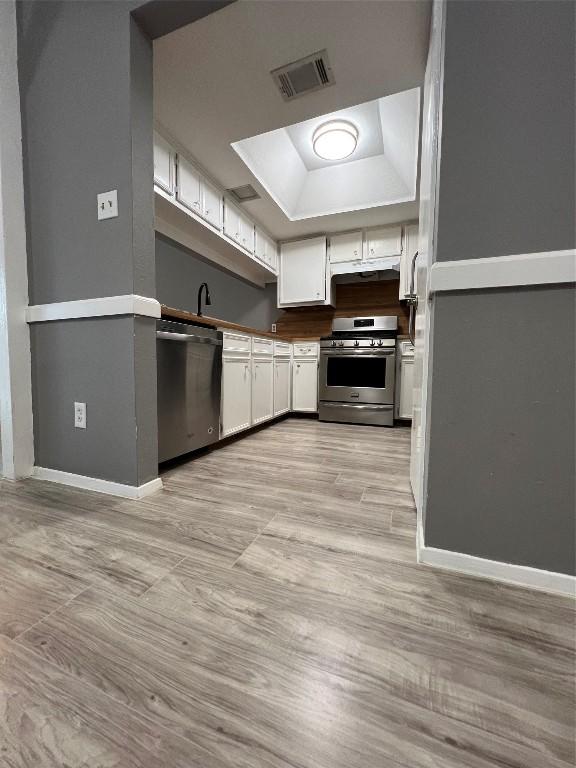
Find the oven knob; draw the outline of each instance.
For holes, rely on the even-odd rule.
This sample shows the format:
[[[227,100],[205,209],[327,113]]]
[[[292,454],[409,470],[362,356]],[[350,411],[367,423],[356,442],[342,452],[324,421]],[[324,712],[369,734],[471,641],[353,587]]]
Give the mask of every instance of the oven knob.
[[[355,340],[354,342],[354,346],[357,347],[359,346],[359,340]]]
[[[379,347],[383,346],[383,341],[381,340],[378,341],[378,345]]]
[[[332,342],[332,347],[336,347],[336,342],[334,339]]]
[[[339,344],[340,347],[344,347],[344,341],[340,341]]]
[[[373,339],[370,342],[370,346],[373,347],[375,346],[375,343]]]

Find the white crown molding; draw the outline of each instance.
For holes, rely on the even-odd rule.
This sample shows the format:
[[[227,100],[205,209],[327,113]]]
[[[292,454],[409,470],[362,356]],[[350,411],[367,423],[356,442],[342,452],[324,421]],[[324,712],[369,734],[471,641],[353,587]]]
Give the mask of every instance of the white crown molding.
[[[141,499],[155,493],[163,488],[162,481],[159,477],[140,486],[133,486],[65,472],[36,466],[33,471],[32,478],[78,488],[135,500]]]
[[[548,571],[525,566],[486,559],[466,554],[426,546],[423,541],[423,529],[419,527],[417,538],[417,563],[440,569],[506,583],[525,588],[534,589],[576,598],[576,576]]]
[[[430,292],[450,291],[550,284],[559,284],[576,282],[576,249],[512,255],[507,256],[440,262],[435,262],[430,269]]]
[[[28,323],[34,323],[58,320],[94,317],[101,317],[123,315],[133,315],[157,318],[161,318],[161,305],[156,299],[133,295],[126,295],[86,299],[29,306],[26,313],[26,319]]]

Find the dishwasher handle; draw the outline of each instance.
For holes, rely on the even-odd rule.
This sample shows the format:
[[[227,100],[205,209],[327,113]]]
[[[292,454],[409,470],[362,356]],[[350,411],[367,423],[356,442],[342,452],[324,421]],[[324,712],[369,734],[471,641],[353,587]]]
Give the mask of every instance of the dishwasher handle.
[[[157,331],[156,334],[157,339],[174,341],[206,344],[216,346],[222,346],[222,340],[193,334],[187,334],[175,332],[163,331]]]

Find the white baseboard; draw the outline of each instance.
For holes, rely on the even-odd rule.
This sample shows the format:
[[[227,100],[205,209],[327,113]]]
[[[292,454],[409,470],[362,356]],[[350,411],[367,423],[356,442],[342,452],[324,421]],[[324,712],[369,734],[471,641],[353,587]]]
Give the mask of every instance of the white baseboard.
[[[576,598],[576,576],[542,570],[525,566],[490,560],[466,554],[429,547],[423,544],[422,528],[417,536],[417,557],[418,563],[441,569],[502,582],[531,589],[535,589]]]
[[[163,484],[161,478],[156,478],[140,486],[133,486],[75,474],[42,467],[34,467],[32,477],[36,479],[53,482],[82,489],[130,499],[141,499],[163,489]]]
[[[134,295],[115,296],[59,302],[29,306],[26,313],[27,323],[34,323],[68,319],[73,319],[95,317],[104,317],[122,315],[132,315],[161,318],[161,305],[156,299]]]

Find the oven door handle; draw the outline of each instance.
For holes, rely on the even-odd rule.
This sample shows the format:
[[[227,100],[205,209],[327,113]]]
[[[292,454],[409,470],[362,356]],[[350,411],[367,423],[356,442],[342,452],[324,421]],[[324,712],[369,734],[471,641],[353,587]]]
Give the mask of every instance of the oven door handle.
[[[394,355],[396,351],[395,347],[387,349],[383,349],[376,353],[373,352],[365,353],[361,350],[352,350],[348,351],[344,350],[339,351],[331,350],[321,351],[321,356],[326,357],[348,357],[376,358],[386,356]]]
[[[390,404],[370,405],[371,404],[366,405],[362,404],[341,402],[334,403],[322,401],[322,407],[331,408],[352,408],[355,410],[390,410],[394,407]]]

